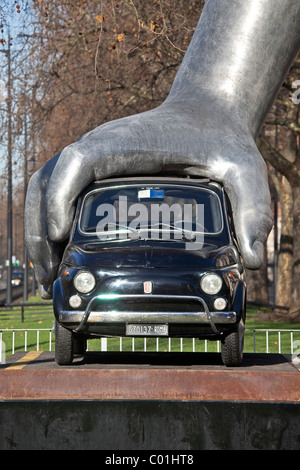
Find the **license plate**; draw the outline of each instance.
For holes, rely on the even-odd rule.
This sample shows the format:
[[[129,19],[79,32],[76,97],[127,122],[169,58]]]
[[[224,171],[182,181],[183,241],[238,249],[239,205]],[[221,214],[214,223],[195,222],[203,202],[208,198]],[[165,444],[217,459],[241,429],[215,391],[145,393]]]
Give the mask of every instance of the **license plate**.
[[[168,324],[126,324],[126,335],[129,336],[168,336]]]

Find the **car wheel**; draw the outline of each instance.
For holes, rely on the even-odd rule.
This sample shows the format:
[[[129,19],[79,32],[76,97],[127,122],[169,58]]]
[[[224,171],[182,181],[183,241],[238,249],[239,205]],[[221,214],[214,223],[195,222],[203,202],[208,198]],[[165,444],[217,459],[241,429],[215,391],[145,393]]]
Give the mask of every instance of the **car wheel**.
[[[242,362],[243,358],[244,340],[244,322],[245,321],[241,320],[236,330],[233,331],[225,336],[221,341],[221,354],[222,360],[224,365],[228,367],[234,367],[239,366]]]
[[[68,365],[72,363],[74,355],[74,346],[73,333],[69,330],[65,328],[56,321],[55,322],[55,360],[58,365]]]

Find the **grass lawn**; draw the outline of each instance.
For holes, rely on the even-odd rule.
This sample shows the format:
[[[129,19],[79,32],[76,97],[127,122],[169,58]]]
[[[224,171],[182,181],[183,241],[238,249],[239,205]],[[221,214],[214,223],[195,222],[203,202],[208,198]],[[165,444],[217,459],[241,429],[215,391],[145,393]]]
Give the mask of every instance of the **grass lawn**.
[[[36,350],[38,345],[38,349],[47,351],[55,349],[53,329],[54,316],[52,306],[27,306],[24,311],[24,321],[21,320],[21,311],[20,307],[9,310],[4,308],[0,309],[0,341],[2,332],[2,340],[5,344],[6,358],[14,351],[24,351],[26,342],[26,350]],[[291,343],[294,343],[293,352],[300,347],[300,323],[277,322],[265,320],[269,312],[265,309],[261,311],[249,305],[247,312],[246,330],[245,341],[245,352],[253,352],[255,347],[255,352],[291,353]],[[168,338],[146,338],[134,338],[121,338],[121,351],[142,351],[146,348],[149,352],[158,350],[162,352],[170,350],[170,343]],[[220,350],[220,346],[217,342],[212,341],[172,338],[171,343],[171,351],[179,351],[214,352]],[[120,338],[107,338],[107,351],[120,351]],[[101,350],[101,339],[89,340],[88,350]],[[39,296],[29,298],[28,303],[37,303],[42,302]],[[292,333],[288,331],[284,332],[273,331],[265,332],[266,329],[271,330],[297,330]],[[255,332],[255,338],[252,330],[260,330]],[[33,330],[40,329],[39,333]],[[4,330],[15,330],[15,334],[11,331]],[[265,344],[268,337],[268,346]]]

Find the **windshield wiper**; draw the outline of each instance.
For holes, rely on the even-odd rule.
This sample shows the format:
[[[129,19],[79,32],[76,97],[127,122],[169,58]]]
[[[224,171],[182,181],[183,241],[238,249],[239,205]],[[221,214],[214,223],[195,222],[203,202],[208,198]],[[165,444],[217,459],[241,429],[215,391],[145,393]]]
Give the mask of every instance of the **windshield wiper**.
[[[183,236],[181,240],[193,240],[196,236],[196,235],[193,231],[185,229],[181,227],[176,227],[176,226],[164,223],[159,222],[155,224],[153,224],[150,226],[141,226],[140,230],[145,229],[149,231],[153,232],[153,229],[159,233],[163,233],[165,232],[170,233],[170,229],[171,229],[172,233],[179,233]],[[169,229],[164,231],[163,227]],[[175,239],[177,238],[173,238],[169,240],[177,240]],[[185,235],[189,234],[189,237],[185,236]],[[159,227],[156,230],[155,227]],[[149,238],[153,238],[152,236]]]
[[[132,239],[137,239],[139,238],[139,234],[138,230],[129,226],[119,224],[115,224],[116,229],[104,231],[97,231],[97,227],[90,227],[85,231],[88,232],[93,233],[98,236],[101,240],[101,236],[105,236],[107,241],[107,239],[113,239],[118,238],[118,235],[122,233],[122,234],[130,232],[135,235],[130,237]],[[120,228],[124,229],[126,230],[119,230]]]
[[[130,236],[126,239],[138,240],[139,239],[160,239],[158,234],[167,233],[180,233],[182,237],[181,239],[177,238],[168,238],[171,240],[180,240],[189,241],[194,240],[196,236],[195,232],[179,227],[172,225],[159,222],[153,225],[142,226],[138,229],[134,228],[129,225],[116,224],[114,230],[100,231],[102,232],[97,231],[97,227],[89,227],[87,231],[90,232],[94,232],[101,240],[101,236],[106,237],[105,240],[111,240],[119,238],[118,235],[123,234],[130,232]],[[157,232],[158,236],[153,238],[153,232]],[[149,232],[152,234],[149,237]],[[121,238],[124,240],[126,238]]]

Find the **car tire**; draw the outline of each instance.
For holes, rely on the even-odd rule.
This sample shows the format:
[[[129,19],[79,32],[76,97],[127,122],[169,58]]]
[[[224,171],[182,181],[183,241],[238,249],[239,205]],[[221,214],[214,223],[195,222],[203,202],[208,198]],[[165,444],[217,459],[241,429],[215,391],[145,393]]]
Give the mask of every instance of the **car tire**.
[[[59,323],[55,320],[55,360],[58,365],[68,365],[72,363],[74,356],[74,344],[73,333],[69,330],[65,328]]]
[[[87,348],[87,340],[83,337],[78,334],[75,333],[73,336],[74,346],[74,354],[82,355],[82,357],[85,353]]]
[[[241,320],[236,330],[233,331],[226,335],[221,341],[221,357],[224,365],[228,367],[235,367],[240,366],[243,360],[244,338],[244,322]]]

